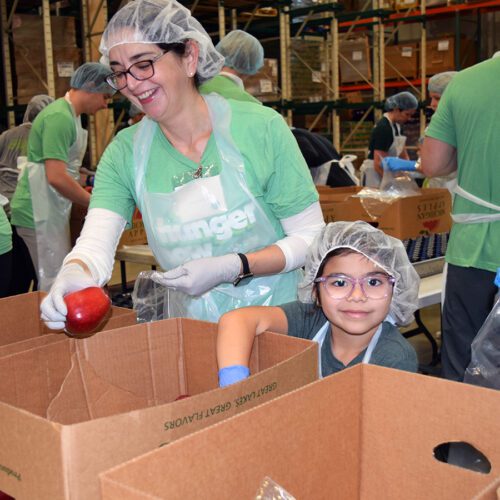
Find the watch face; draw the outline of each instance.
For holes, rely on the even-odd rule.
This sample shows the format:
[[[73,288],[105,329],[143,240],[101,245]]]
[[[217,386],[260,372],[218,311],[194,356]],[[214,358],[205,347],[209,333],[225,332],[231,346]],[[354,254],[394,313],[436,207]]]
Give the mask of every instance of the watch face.
[[[235,285],[233,286],[242,286],[246,285],[252,280],[253,276],[252,272],[247,274],[241,275],[237,277],[233,284]]]

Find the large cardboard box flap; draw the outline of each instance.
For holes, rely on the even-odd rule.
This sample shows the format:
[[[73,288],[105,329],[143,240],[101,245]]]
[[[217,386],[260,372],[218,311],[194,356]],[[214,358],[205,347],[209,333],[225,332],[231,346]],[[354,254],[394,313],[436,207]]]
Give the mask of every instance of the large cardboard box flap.
[[[64,333],[48,329],[40,318],[40,305],[46,294],[45,292],[33,292],[0,299],[0,317],[3,325],[0,331],[0,357],[20,351],[47,344],[65,337]],[[116,306],[112,306],[109,314],[99,327],[98,332],[132,325],[137,323],[136,314],[133,310]]]
[[[376,366],[359,365],[304,387],[270,402],[101,474],[101,491],[103,500],[160,499],[168,498],[215,499],[253,498],[265,477],[269,477],[297,499],[391,499],[420,500],[427,497],[443,500],[469,499],[500,474],[500,429],[498,422],[500,394],[496,391]],[[488,458],[491,465],[490,473],[475,472],[439,461],[435,455],[438,445],[461,440],[471,444]]]
[[[250,364],[252,376],[239,384],[218,390],[216,354],[216,324],[185,319],[172,319],[102,332],[85,340],[66,339],[0,358],[0,422],[0,489],[18,499],[98,499],[98,473],[125,461],[311,382],[317,378],[317,345],[312,342],[272,333],[260,334],[254,342]],[[182,394],[190,397],[175,401]]]

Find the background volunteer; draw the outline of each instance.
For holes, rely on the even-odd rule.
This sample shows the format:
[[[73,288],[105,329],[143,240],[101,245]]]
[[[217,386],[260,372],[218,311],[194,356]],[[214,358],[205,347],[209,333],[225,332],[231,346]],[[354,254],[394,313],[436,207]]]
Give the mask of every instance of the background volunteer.
[[[12,201],[12,223],[27,245],[38,275],[39,289],[48,290],[59,269],[64,257],[70,250],[69,219],[72,201],[87,207],[91,196],[79,183],[79,171],[87,146],[87,131],[83,129],[81,122],[81,113],[94,114],[98,111],[107,107],[107,100],[114,92],[104,80],[110,69],[98,63],[85,63],[76,70],[70,80],[70,89],[63,98],[58,99],[44,108],[34,120],[28,142],[28,155]]]
[[[422,149],[422,171],[428,176],[448,175],[456,170],[458,183],[453,206],[453,224],[447,249],[446,260],[448,264],[442,322],[442,348],[441,352],[442,374],[446,379],[463,380],[464,372],[470,361],[470,349],[472,341],[492,308],[495,295],[498,290],[494,283],[495,273],[500,264],[500,173],[498,166],[500,151],[500,101],[499,97],[500,59],[494,58],[459,72],[449,84],[428,127]]]
[[[402,92],[390,97],[386,99],[385,106],[386,112],[383,117],[376,125],[372,131],[370,139],[368,157],[363,163],[361,167],[362,177],[364,185],[372,187],[379,187],[383,174],[383,170],[381,161],[385,156],[397,157],[405,159],[409,159],[406,147],[406,136],[403,134],[401,126],[409,120],[410,120],[418,107],[418,100],[409,92]]]
[[[0,298],[7,297],[9,293],[12,275],[12,230],[5,211],[4,207],[8,202],[7,198],[0,193]]]
[[[281,115],[269,108],[235,100],[227,100],[215,94],[202,97],[197,90],[197,81],[205,82],[220,71],[224,60],[213,46],[209,36],[186,8],[174,1],[164,0],[149,1],[137,0],[126,5],[109,21],[99,48],[114,72],[107,80],[147,114],[139,123],[120,132],[103,154],[98,167],[90,208],[80,238],[72,252],[68,255],[49,295],[42,304],[42,316],[52,328],[63,328],[66,312],[63,294],[92,285],[102,286],[111,276],[117,242],[136,205],[141,211],[151,249],[165,273],[157,273],[156,280],[167,288],[169,310],[172,314],[216,321],[222,313],[242,305],[283,303],[294,299],[309,243],[324,224],[317,192],[294,137]]]
[[[227,99],[233,99],[261,104],[263,104],[244,89],[244,80],[247,75],[254,75],[261,69],[264,63],[264,50],[260,42],[250,34],[241,30],[235,30],[230,32],[217,44],[215,48],[224,58],[224,65],[220,73],[200,86],[200,93],[205,94],[215,92],[221,95]]]
[[[10,218],[10,202],[17,186],[20,171],[17,167],[19,158],[27,156],[28,139],[32,122],[43,108],[55,100],[50,96],[42,94],[32,97],[28,104],[21,125],[11,128],[0,135],[0,194],[5,196],[8,201],[4,207],[6,214]],[[12,227],[12,254],[9,268],[10,284],[7,295],[16,295],[37,289],[37,276],[27,247],[24,241],[17,233],[15,227]]]

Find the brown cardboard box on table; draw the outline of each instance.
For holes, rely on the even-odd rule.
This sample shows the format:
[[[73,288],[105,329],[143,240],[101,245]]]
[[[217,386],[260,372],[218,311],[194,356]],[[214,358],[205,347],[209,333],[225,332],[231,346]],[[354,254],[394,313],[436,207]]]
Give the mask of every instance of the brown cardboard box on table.
[[[353,196],[363,188],[354,186],[343,188],[322,188],[320,195],[320,203],[326,222],[365,220],[390,235],[400,239],[414,238],[421,235],[448,232],[451,227],[451,197],[449,191],[445,189],[433,189],[429,188],[421,189],[419,195],[400,198],[391,203],[376,202],[372,207],[371,201]]]
[[[64,333],[48,329],[40,318],[40,303],[47,293],[43,292],[33,292],[0,299],[0,316],[2,324],[0,331],[0,357],[39,346],[48,344],[66,337]],[[112,306],[111,311],[105,320],[99,327],[99,331],[109,330],[126,326],[137,324],[135,311],[130,309]]]
[[[360,364],[307,386],[108,471],[100,476],[102,500],[176,499],[195,499],[214,500],[253,499],[266,476],[270,478],[298,500],[323,499],[412,500],[433,499],[446,500],[469,499],[500,475],[500,427],[497,422],[500,411],[500,395],[497,391],[376,366]],[[489,473],[474,472],[436,460],[434,451],[439,445],[461,440],[471,444],[488,458],[492,468]]]
[[[131,227],[123,231],[122,235],[117,247],[120,248],[126,245],[142,245],[147,244],[147,236],[146,232],[140,211],[136,207],[132,219]],[[81,232],[87,212],[87,208],[74,203],[72,206],[70,218],[70,222],[71,244],[74,245]]]
[[[186,319],[171,319],[113,330],[82,340],[65,339],[48,345],[0,358],[0,489],[18,499],[56,500],[60,499],[89,500],[99,499],[98,474],[125,461],[318,379],[317,343],[272,333],[262,333],[254,342],[250,366],[252,376],[238,384],[218,389],[216,354],[216,324]],[[182,394],[190,397],[175,401]]]

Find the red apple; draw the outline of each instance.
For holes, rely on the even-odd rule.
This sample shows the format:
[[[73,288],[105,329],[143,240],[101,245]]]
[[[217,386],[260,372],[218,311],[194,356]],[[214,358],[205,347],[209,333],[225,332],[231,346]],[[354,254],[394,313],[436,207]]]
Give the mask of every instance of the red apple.
[[[66,329],[70,337],[83,338],[92,335],[107,315],[111,306],[111,300],[101,287],[90,287],[68,294],[63,298],[67,306]]]

